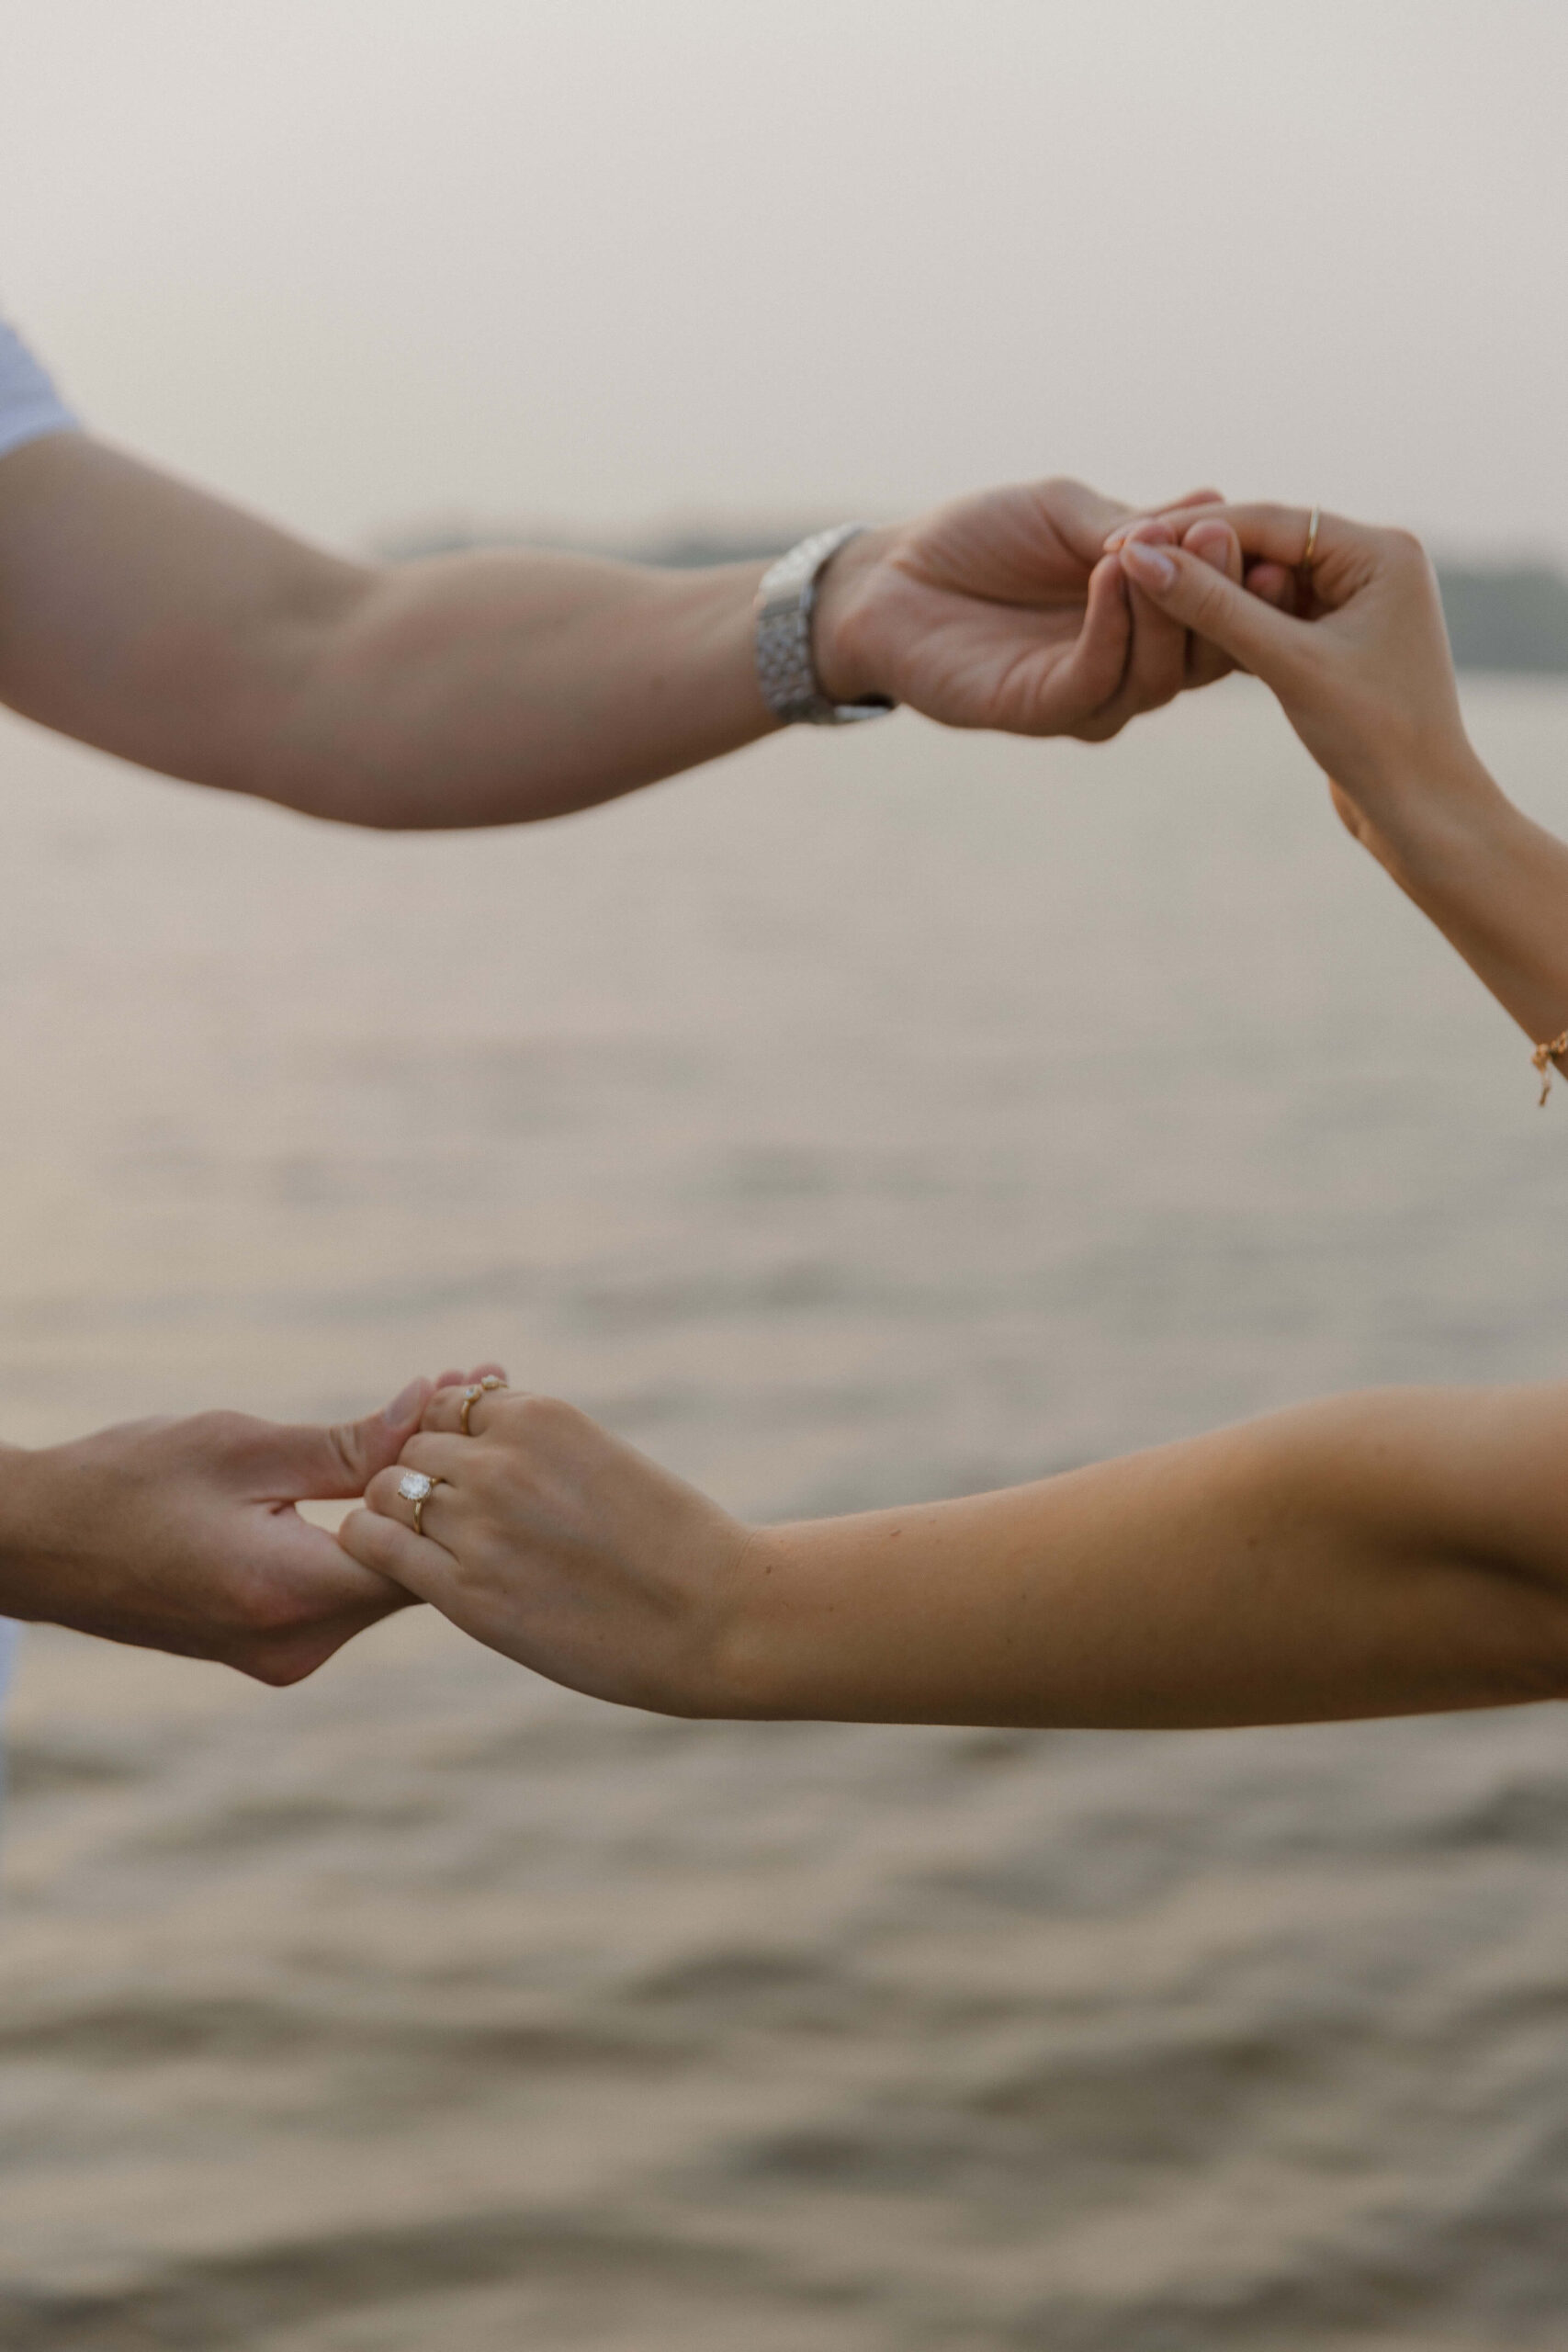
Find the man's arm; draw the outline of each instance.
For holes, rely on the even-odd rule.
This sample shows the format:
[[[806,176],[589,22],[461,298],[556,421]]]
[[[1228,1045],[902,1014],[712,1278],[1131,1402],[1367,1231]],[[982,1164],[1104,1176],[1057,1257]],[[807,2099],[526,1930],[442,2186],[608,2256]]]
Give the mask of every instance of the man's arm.
[[[474,554],[396,566],[344,560],[83,435],[39,440],[0,462],[0,698],[39,722],[165,774],[279,801],[316,815],[383,827],[468,826],[546,817],[606,798],[742,745],[773,726],[750,664],[750,609],[760,565],[684,575],[549,553]]]
[[[733,751],[773,729],[755,678],[751,617],[760,564],[680,572],[537,551],[476,553],[400,565],[359,564],[333,556],[81,434],[39,439],[0,461],[0,699],[41,723],[156,770],[346,821],[397,829],[486,825],[540,819],[593,804]],[[915,524],[865,534],[837,557],[825,578],[815,635],[819,672],[837,699],[879,691],[949,724],[1100,738],[1226,665],[1205,651],[1191,664],[1186,631],[1133,599],[1102,539],[1123,509],[1072,482],[1043,482],[982,494]]]

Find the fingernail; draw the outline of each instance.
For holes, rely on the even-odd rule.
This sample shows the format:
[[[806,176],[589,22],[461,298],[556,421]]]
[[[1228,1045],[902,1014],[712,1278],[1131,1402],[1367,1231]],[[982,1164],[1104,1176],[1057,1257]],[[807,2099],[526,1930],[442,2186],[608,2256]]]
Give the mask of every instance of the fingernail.
[[[1134,579],[1150,587],[1169,588],[1177,578],[1176,566],[1168,555],[1142,539],[1129,539],[1122,549],[1122,559]]]
[[[421,1376],[410,1383],[392,1402],[383,1408],[382,1418],[389,1428],[399,1427],[410,1419],[423,1402],[425,1383]]]

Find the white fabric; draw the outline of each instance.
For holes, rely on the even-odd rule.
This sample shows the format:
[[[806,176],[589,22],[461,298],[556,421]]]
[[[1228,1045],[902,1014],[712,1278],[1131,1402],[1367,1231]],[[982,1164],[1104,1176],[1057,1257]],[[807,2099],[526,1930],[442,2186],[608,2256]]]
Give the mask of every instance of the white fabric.
[[[65,405],[50,377],[5,320],[0,317],[0,458],[27,442],[55,433],[78,428],[78,420]]]

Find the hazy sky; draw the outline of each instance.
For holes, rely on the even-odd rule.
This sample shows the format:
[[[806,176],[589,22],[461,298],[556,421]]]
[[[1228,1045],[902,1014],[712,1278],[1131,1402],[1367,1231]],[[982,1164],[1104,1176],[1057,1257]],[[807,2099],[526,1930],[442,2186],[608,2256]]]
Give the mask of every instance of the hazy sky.
[[[355,540],[398,521],[453,514],[620,524],[700,513],[893,513],[988,479],[1067,469],[1141,499],[1201,479],[1410,522],[1447,547],[1568,548],[1568,7],[1560,0],[0,0],[0,291],[99,427],[323,534]]]

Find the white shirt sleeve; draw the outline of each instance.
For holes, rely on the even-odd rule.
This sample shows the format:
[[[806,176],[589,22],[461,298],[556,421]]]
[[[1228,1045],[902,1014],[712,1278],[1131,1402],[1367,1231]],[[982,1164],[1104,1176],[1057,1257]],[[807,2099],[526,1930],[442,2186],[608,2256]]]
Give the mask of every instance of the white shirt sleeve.
[[[48,374],[5,320],[0,317],[0,458],[27,442],[58,432],[79,429],[79,421],[64,403]]]

